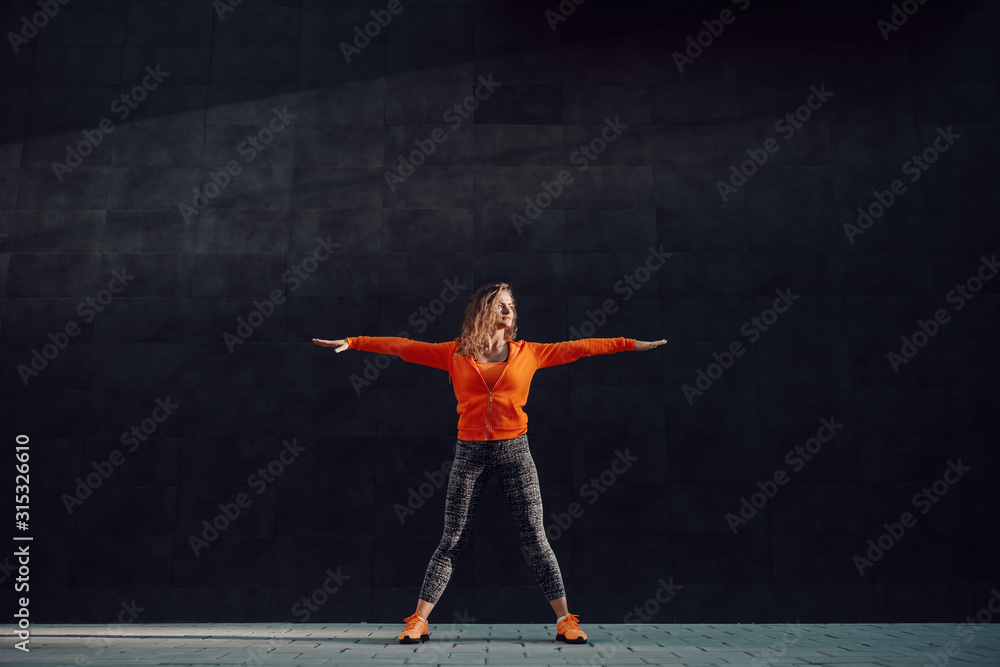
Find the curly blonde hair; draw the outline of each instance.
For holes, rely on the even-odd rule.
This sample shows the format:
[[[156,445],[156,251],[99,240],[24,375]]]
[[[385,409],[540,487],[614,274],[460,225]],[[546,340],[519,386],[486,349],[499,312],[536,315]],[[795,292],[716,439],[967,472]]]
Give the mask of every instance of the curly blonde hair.
[[[464,356],[471,354],[475,357],[486,356],[497,324],[497,305],[503,292],[510,296],[512,306],[515,302],[513,292],[509,284],[504,282],[496,282],[482,285],[474,292],[465,311],[464,319],[459,338],[459,345],[455,353]],[[511,325],[505,330],[504,337],[507,341],[515,340],[517,332],[517,316],[516,308],[512,314]]]

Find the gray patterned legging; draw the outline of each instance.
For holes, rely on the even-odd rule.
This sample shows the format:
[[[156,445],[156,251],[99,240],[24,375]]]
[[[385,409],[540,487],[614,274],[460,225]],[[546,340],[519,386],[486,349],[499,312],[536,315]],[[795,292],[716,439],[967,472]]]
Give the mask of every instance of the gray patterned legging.
[[[420,598],[434,604],[439,601],[455,567],[456,559],[468,540],[479,500],[492,474],[497,474],[511,510],[523,545],[531,561],[535,576],[549,602],[565,595],[560,569],[545,533],[541,498],[536,468],[528,446],[527,433],[515,439],[487,441],[457,441],[456,455],[450,473],[446,501],[444,534],[429,563],[421,589]]]

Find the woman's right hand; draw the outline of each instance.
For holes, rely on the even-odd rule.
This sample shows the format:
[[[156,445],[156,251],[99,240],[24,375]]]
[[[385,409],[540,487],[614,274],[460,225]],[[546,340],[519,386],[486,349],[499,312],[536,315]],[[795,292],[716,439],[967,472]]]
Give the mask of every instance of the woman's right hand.
[[[327,340],[317,339],[312,339],[315,344],[325,347],[334,347],[336,352],[338,353],[343,351],[349,349],[349,342],[345,339]]]

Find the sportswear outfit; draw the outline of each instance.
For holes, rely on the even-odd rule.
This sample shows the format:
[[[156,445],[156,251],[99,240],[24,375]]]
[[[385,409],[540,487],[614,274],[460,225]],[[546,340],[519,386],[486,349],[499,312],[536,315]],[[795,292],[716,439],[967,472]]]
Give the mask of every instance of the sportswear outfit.
[[[467,542],[479,500],[491,476],[497,475],[510,507],[525,550],[530,557],[535,577],[549,601],[565,596],[560,570],[544,530],[542,504],[536,468],[529,449],[527,435],[527,416],[523,411],[533,374],[537,369],[573,362],[581,357],[635,350],[635,338],[591,338],[548,344],[507,340],[509,353],[506,362],[476,362],[473,355],[457,356],[458,340],[439,343],[428,343],[400,337],[358,337],[347,337],[349,348],[400,356],[403,360],[448,371],[458,402],[458,439],[455,459],[450,472],[446,501],[444,534],[429,563],[419,597],[436,605],[450,579],[457,558]]]

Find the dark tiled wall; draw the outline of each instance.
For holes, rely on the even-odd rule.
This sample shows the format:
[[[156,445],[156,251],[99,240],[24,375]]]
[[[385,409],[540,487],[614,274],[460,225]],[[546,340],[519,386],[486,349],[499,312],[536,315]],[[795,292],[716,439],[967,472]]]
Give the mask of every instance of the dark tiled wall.
[[[412,612],[425,567],[442,531],[446,466],[455,452],[455,398],[443,372],[365,353],[336,354],[309,341],[369,333],[438,341],[455,337],[468,296],[483,281],[502,279],[514,284],[522,339],[547,342],[586,336],[670,340],[655,351],[585,359],[537,374],[527,409],[549,530],[574,612],[589,622],[959,621],[979,611],[998,582],[998,280],[982,261],[998,252],[996,183],[1000,177],[997,76],[1000,2],[911,2],[906,22],[881,3],[694,3],[658,16],[624,4],[583,3],[562,22],[551,18],[559,3],[402,1],[390,24],[348,62],[340,46],[385,3],[243,2],[221,13],[208,2],[73,2],[46,19],[33,2],[6,3],[0,23],[14,34],[32,19],[46,24],[3,56],[0,116],[0,376],[5,452],[19,433],[30,436],[30,598],[35,621],[397,621]],[[473,535],[434,617],[443,624],[463,610],[481,622],[549,621],[551,613],[526,561],[504,496],[494,480],[478,513]],[[440,143],[402,183],[385,176],[437,129]],[[517,229],[512,217],[564,172],[565,184],[532,222]],[[752,153],[765,163],[724,197],[718,186]],[[877,200],[891,205],[860,234],[845,228]],[[482,99],[469,119],[444,113],[477,90]],[[914,335],[922,345],[894,368],[888,357]],[[603,134],[615,140],[591,160],[576,152]],[[926,171],[907,172],[904,163],[934,144],[927,157]],[[214,518],[223,529],[213,541],[192,542]],[[3,555],[5,584],[15,579],[12,540]],[[69,145],[89,153],[58,175]],[[857,562],[879,538],[886,551],[866,566]],[[132,108],[113,100],[144,83]],[[2,479],[11,505],[15,475],[9,466]],[[802,123],[775,125],[798,109]],[[909,510],[913,520],[882,535]]]

